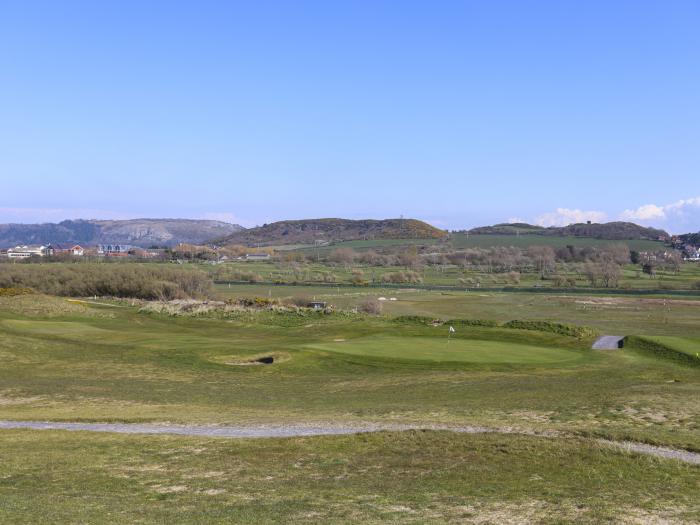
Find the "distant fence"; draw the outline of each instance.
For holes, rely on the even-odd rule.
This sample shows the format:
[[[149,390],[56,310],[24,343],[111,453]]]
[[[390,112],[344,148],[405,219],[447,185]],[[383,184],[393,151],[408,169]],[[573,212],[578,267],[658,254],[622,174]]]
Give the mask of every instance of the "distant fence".
[[[368,289],[372,288],[381,289],[415,289],[431,291],[478,292],[536,293],[549,294],[553,293],[582,294],[593,295],[597,294],[614,295],[658,295],[700,297],[700,290],[679,290],[645,289],[593,288],[523,287],[470,287],[447,285],[412,284],[402,283],[370,283],[364,284],[340,283],[333,283],[306,281],[289,282],[263,281],[254,282],[246,281],[235,281],[215,280],[214,283],[218,285],[252,285],[275,286],[307,286],[337,288]]]

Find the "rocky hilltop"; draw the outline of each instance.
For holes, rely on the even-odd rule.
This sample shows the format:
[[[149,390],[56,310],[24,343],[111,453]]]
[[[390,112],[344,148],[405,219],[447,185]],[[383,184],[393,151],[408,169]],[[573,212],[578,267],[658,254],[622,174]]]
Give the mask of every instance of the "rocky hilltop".
[[[92,245],[102,243],[116,243],[147,247],[155,245],[162,246],[171,246],[181,243],[199,244],[243,230],[241,226],[212,220],[170,219],[135,219],[131,220],[68,220],[57,223],[31,224],[0,224],[0,247],[30,244],[43,244],[56,243],[60,244],[75,243],[83,245]]]

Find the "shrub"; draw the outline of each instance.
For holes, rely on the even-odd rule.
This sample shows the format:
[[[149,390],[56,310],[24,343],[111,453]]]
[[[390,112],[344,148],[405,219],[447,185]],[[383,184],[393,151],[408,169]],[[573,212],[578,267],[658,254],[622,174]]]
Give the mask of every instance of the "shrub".
[[[413,315],[406,315],[402,316],[399,316],[393,319],[394,323],[409,324],[423,324],[428,325],[432,324],[434,318],[430,317],[421,316]]]
[[[103,264],[99,263],[63,264],[51,263],[42,264],[2,265],[0,269],[0,288],[31,288],[39,292],[51,295],[80,297],[91,296],[106,296],[166,300],[200,297],[205,297],[210,293],[212,282],[205,272],[192,268],[170,267],[150,264],[124,263]]]
[[[376,300],[368,299],[361,302],[358,306],[358,310],[364,313],[375,315],[381,314],[382,310],[382,303]]]
[[[8,297],[24,295],[28,295],[33,293],[33,290],[31,288],[21,287],[9,287],[5,288],[0,288],[0,297]]]
[[[461,326],[465,327],[469,326],[482,327],[498,327],[499,325],[498,321],[490,320],[468,319],[454,319],[446,322],[445,324],[458,327]]]
[[[382,281],[386,283],[392,283],[396,284],[401,283],[418,283],[422,282],[422,277],[417,272],[408,270],[408,271],[389,272],[382,275]]]
[[[263,308],[275,305],[279,305],[280,301],[276,298],[256,297],[251,298],[244,298],[238,299],[237,304],[247,307]]]
[[[572,325],[556,323],[545,321],[527,321],[513,320],[502,325],[507,328],[530,330],[534,330],[555,333],[562,335],[580,338],[597,336],[597,332],[595,329],[583,326]]]
[[[293,305],[299,307],[307,307],[308,305],[311,301],[312,300],[305,296],[294,296],[284,302],[288,304]]]

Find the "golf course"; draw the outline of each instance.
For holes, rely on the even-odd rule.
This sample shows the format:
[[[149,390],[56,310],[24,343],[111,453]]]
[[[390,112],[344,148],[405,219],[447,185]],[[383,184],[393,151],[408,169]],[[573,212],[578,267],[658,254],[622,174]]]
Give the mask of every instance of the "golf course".
[[[481,520],[485,523],[556,520],[560,522],[593,523],[618,519],[622,508],[638,524],[658,515],[668,516],[670,522],[691,523],[700,517],[696,496],[700,474],[693,452],[700,452],[700,363],[693,360],[699,341],[691,335],[700,317],[700,302],[668,299],[674,313],[664,322],[643,322],[648,300],[631,298],[590,326],[569,324],[580,305],[558,296],[524,298],[520,293],[481,298],[480,318],[464,316],[479,299],[421,292],[400,294],[388,314],[376,315],[339,311],[240,309],[170,314],[130,300],[77,300],[34,294],[0,298],[0,410],[3,476],[0,482],[0,521],[120,523],[147,521],[273,523],[283,519],[301,523],[362,521],[414,523]],[[628,336],[622,350],[591,350],[592,342],[610,326]],[[98,431],[100,424],[115,425],[129,435]],[[459,318],[441,316],[433,304],[450,308]],[[606,308],[605,297],[582,299]],[[624,447],[622,443],[652,445],[649,450]],[[527,316],[517,309],[524,299],[529,304]],[[36,428],[16,428],[10,422],[26,422]],[[346,295],[348,305],[365,297]],[[508,318],[513,311],[529,321]],[[658,455],[653,447],[676,452]]]

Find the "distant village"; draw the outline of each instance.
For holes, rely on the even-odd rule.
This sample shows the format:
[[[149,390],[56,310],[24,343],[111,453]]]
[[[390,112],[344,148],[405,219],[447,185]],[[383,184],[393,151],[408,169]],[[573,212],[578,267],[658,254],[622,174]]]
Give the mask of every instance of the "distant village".
[[[682,242],[678,237],[673,237],[671,241],[674,248],[682,253],[684,260],[689,261],[700,261],[700,245],[691,244]]]
[[[56,259],[77,258],[126,258],[142,260],[169,261],[175,262],[204,261],[214,265],[231,261],[266,261],[272,259],[274,250],[267,248],[247,248],[243,246],[234,246],[217,248],[201,245],[181,244],[168,248],[144,248],[127,244],[103,244],[87,247],[77,244],[51,244],[44,245],[22,245],[0,251],[0,259],[4,258],[17,261],[35,258],[52,258]],[[663,250],[638,252],[639,260],[660,261],[676,257],[680,254],[683,260],[691,262],[700,262],[700,246],[683,241],[677,237],[671,237],[670,246]]]
[[[173,248],[143,248],[126,244],[101,244],[89,247],[84,247],[78,244],[65,245],[59,244],[49,244],[47,245],[22,245],[0,251],[0,257],[12,260],[25,260],[33,258],[66,258],[91,257],[124,258],[159,260],[185,260],[194,258],[187,256],[203,248],[196,246],[181,244]],[[264,261],[271,259],[271,254],[266,251],[236,255],[230,254],[217,254],[213,249],[206,249],[215,255],[210,262],[224,262],[230,260]]]

